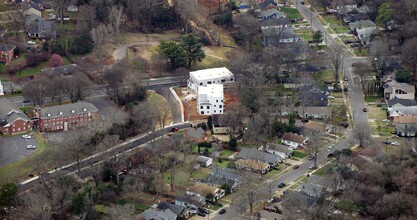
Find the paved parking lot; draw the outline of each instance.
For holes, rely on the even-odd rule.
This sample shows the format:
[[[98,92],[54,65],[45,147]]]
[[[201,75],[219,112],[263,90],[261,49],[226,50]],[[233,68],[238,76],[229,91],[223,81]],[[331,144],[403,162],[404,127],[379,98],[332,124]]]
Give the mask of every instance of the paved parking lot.
[[[5,166],[23,158],[35,152],[36,152],[37,149],[32,149],[28,150],[27,147],[29,145],[33,145],[38,146],[38,144],[35,138],[31,135],[31,139],[26,139],[22,138],[22,135],[14,135],[16,136],[6,137],[0,136],[0,167]]]

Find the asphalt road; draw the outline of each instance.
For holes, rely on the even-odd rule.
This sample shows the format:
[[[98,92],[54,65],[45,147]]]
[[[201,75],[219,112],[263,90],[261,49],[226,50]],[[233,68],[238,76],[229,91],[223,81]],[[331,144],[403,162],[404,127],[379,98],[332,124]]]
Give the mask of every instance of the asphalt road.
[[[80,165],[81,169],[95,164],[108,158],[113,155],[128,151],[141,147],[146,143],[151,141],[156,138],[169,133],[171,129],[175,127],[180,129],[187,128],[190,126],[188,123],[182,123],[167,127],[163,129],[140,136],[130,140],[107,151],[102,152],[89,157],[81,161]],[[61,168],[58,168],[54,171],[49,172],[42,175],[41,177],[44,181],[48,182],[60,177],[67,175],[76,171],[77,170],[77,166],[76,162]],[[20,184],[20,190],[25,191],[30,189],[39,184],[40,182],[39,178],[35,178],[31,181],[25,181]]]

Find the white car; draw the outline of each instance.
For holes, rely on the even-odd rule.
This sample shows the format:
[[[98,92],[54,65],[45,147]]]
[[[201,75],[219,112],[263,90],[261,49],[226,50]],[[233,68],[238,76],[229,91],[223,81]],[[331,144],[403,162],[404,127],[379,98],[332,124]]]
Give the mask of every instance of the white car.
[[[28,144],[27,149],[36,149],[36,146],[34,145],[29,145]]]
[[[25,139],[30,139],[32,137],[29,135],[23,135],[21,136]]]
[[[334,145],[329,145],[328,148],[330,149],[334,147]]]
[[[397,142],[391,142],[391,145],[397,146],[401,145]]]
[[[382,121],[387,123],[391,121],[387,119],[383,119]]]
[[[36,42],[32,41],[28,41],[27,44],[30,45],[36,45]]]
[[[303,28],[307,28],[307,26],[305,25],[301,25],[298,27]]]
[[[327,96],[328,99],[335,99],[335,96]]]

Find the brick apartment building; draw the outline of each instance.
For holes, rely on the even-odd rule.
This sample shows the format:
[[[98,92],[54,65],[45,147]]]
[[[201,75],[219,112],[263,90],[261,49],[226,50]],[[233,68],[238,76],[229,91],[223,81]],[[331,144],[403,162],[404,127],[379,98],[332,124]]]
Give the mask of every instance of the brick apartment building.
[[[0,98],[0,133],[3,134],[13,134],[22,133],[33,130],[33,123],[30,118],[26,115],[13,103],[12,102],[5,98]]]
[[[85,127],[94,123],[98,120],[99,116],[99,111],[93,104],[86,102],[78,102],[74,103],[44,108],[39,107],[35,109],[35,115],[39,118],[38,123],[38,127],[40,131],[66,131],[70,128],[79,127]]]
[[[2,62],[6,64],[6,65],[10,63],[12,60],[14,56],[14,50],[16,47],[14,46],[3,44],[1,45],[0,46],[0,62]]]

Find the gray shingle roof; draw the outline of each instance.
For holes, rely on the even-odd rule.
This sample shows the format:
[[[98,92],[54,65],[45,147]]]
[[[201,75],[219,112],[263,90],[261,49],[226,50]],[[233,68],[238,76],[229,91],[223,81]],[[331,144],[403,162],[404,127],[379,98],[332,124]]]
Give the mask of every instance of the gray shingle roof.
[[[299,36],[295,33],[293,29],[288,27],[283,28],[275,27],[268,27],[266,28],[262,28],[261,30],[264,36],[277,37],[278,37],[281,39],[294,38],[298,38]]]
[[[256,150],[257,149],[246,148],[242,148],[238,156],[241,158],[246,159],[260,161],[271,164],[278,162],[276,161],[281,161],[281,157],[277,155],[271,154]]]
[[[197,181],[211,185],[213,185],[217,187],[221,187],[222,185],[226,184],[231,187],[232,187],[238,183],[237,181],[231,179],[227,179],[217,176],[211,175],[205,179],[200,179]]]
[[[65,116],[81,113],[89,113],[96,112],[100,111],[92,104],[87,102],[76,102],[76,103],[54,106],[45,108],[41,110],[41,117],[44,118],[50,117]]]
[[[181,216],[185,215],[187,211],[188,211],[186,207],[180,206],[173,204],[162,201],[157,205],[157,209],[164,210],[170,210],[174,213],[179,216]]]
[[[284,153],[290,153],[294,151],[288,147],[290,146],[279,144],[277,144],[269,142],[266,145],[266,149],[268,149],[281,152]]]
[[[51,32],[55,31],[55,22],[53,21],[38,21],[34,23],[31,26],[30,32],[33,33],[47,32]]]
[[[309,84],[311,85],[305,85],[299,88],[298,98],[303,106],[327,106],[328,104],[328,100],[327,96],[324,91],[320,90],[316,85]]]
[[[29,117],[22,112],[16,105],[7,99],[5,98],[0,98],[0,123],[1,125],[5,125],[11,123],[12,123],[18,119],[21,119],[27,122],[31,121]]]
[[[227,168],[222,168],[216,167],[211,169],[211,174],[217,176],[225,178],[232,179],[238,181],[242,178],[238,171],[233,169]]]
[[[350,30],[360,29],[370,27],[376,27],[375,23],[372,21],[368,19],[369,20],[360,20],[355,22],[349,23],[349,26]]]
[[[147,220],[176,220],[177,216],[177,215],[170,210],[157,210],[150,209],[146,210],[141,214],[143,218],[144,218]]]
[[[303,85],[312,84],[316,84],[317,82],[313,79],[309,77],[296,78],[294,77],[283,77],[285,78],[281,78],[282,83],[285,84],[298,84]]]
[[[204,199],[190,195],[186,194],[178,196],[176,196],[174,200],[183,201],[181,202],[191,204],[197,207],[202,207],[206,205],[206,201]]]
[[[415,100],[407,99],[400,99],[396,97],[395,98],[387,101],[387,105],[390,106],[397,104],[401,104],[403,106],[417,106],[417,104]]]
[[[284,17],[286,18],[281,18],[269,19],[260,21],[260,25],[261,27],[276,26],[285,26],[290,24],[290,21],[288,17]]]
[[[277,9],[270,9],[268,10],[259,12],[258,15],[260,17],[268,17],[274,15],[275,13],[277,17],[284,17],[286,16],[284,12],[276,10]]]
[[[44,74],[50,76],[65,75],[69,75],[73,73],[79,69],[78,65],[74,64],[68,64],[70,65],[66,65],[58,67],[45,69],[42,69],[42,74]]]
[[[196,160],[198,163],[206,163],[210,160],[212,160],[212,158],[204,156],[198,156]]]

